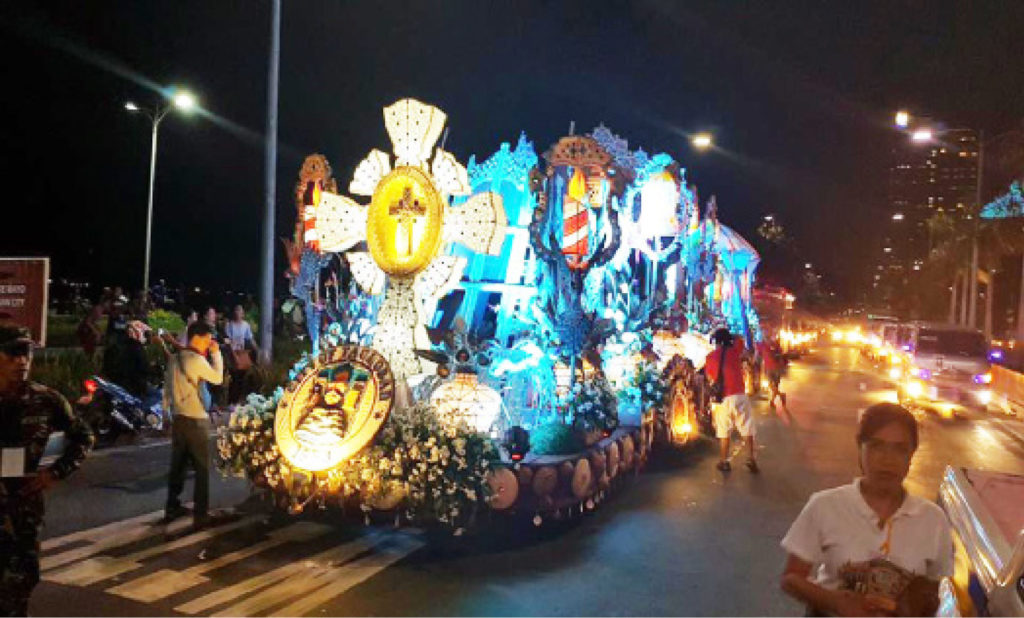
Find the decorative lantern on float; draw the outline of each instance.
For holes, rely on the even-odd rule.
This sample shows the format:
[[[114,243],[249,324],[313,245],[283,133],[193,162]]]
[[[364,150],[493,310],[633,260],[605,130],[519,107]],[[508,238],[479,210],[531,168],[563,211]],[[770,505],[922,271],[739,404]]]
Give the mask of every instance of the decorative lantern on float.
[[[449,426],[464,422],[481,433],[488,433],[500,414],[502,402],[500,394],[492,388],[479,382],[476,373],[456,373],[453,380],[438,387],[431,396],[431,404],[436,408],[439,420],[444,425]]]

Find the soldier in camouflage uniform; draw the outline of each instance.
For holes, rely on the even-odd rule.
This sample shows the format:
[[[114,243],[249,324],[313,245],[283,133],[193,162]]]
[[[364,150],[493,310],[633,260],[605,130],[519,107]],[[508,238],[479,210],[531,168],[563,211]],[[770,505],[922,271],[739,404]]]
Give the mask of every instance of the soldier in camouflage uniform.
[[[92,433],[88,426],[76,417],[66,399],[54,390],[28,381],[33,345],[27,330],[10,326],[0,326],[0,445],[4,449],[3,456],[14,458],[14,467],[23,469],[23,475],[0,477],[0,616],[27,616],[29,597],[40,576],[39,551],[39,535],[44,513],[43,491],[57,480],[62,479],[79,467],[94,442]],[[39,463],[50,435],[54,431],[64,431],[66,447],[61,457],[50,467],[39,469]],[[5,469],[12,465],[5,460]]]

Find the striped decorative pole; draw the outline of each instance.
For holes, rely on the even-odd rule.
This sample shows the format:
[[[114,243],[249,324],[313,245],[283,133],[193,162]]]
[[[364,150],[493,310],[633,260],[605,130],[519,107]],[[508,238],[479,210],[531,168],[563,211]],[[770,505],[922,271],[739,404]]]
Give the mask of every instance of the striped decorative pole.
[[[570,268],[578,269],[583,266],[584,261],[589,252],[589,210],[586,203],[587,188],[585,177],[578,167],[574,172],[569,184],[566,198],[563,207],[563,220],[562,253],[566,256]]]

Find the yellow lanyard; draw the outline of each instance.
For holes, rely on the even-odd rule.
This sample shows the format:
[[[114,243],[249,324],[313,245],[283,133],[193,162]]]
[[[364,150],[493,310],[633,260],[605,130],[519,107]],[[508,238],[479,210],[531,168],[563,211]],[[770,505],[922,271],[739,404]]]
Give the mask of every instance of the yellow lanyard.
[[[890,553],[891,549],[892,530],[893,526],[893,520],[891,516],[890,518],[886,523],[886,538],[880,548],[880,551],[884,557],[888,557]]]

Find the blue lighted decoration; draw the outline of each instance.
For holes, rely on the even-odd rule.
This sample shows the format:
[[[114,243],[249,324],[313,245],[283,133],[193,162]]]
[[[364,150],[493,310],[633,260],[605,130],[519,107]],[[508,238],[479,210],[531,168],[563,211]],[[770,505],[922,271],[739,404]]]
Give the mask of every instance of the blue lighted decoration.
[[[503,345],[510,345],[524,331],[531,330],[531,322],[520,318],[528,309],[536,292],[534,277],[535,266],[530,245],[528,227],[534,207],[534,199],[530,191],[529,172],[537,165],[538,159],[531,142],[522,134],[513,150],[508,142],[502,143],[498,151],[482,163],[477,163],[475,156],[469,158],[468,175],[473,194],[490,191],[501,194],[507,219],[506,235],[501,255],[491,256],[469,251],[457,243],[451,246],[450,253],[466,257],[467,267],[454,295],[449,296],[446,302],[459,301],[456,307],[442,305],[433,315],[432,328],[448,329],[458,318],[464,322],[470,332],[477,336],[493,338]]]
[[[981,218],[986,219],[995,219],[1018,218],[1024,216],[1024,191],[1022,188],[1021,181],[1014,181],[1010,186],[1009,191],[1004,195],[990,202],[983,207],[981,213]]]
[[[618,249],[620,238],[617,213],[612,206],[620,183],[620,172],[613,164],[611,155],[592,138],[585,136],[570,136],[560,139],[544,156],[547,163],[545,172],[537,171],[532,178],[537,196],[537,205],[529,228],[532,247],[539,261],[538,296],[532,310],[541,336],[550,350],[571,363],[573,383],[576,365],[582,355],[591,350],[613,331],[612,322],[597,315],[596,298],[586,294],[584,282],[591,271],[606,264]]]

